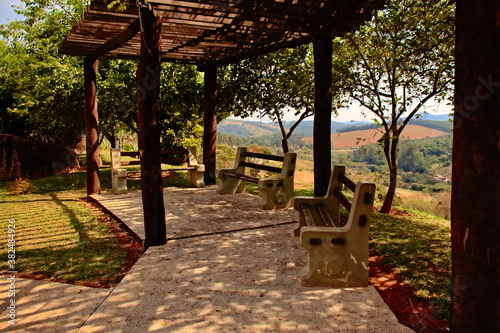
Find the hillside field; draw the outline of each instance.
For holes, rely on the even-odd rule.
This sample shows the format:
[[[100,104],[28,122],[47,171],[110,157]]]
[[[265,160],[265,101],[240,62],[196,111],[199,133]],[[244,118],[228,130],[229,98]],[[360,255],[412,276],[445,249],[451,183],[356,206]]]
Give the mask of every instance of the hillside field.
[[[378,142],[376,141],[380,139],[382,133],[375,129],[368,130],[364,130],[331,134],[332,143],[333,149],[344,149],[355,148],[365,144]],[[449,133],[443,131],[417,125],[410,125],[412,124],[406,126],[402,134],[402,139],[417,139],[437,137],[449,134]],[[306,144],[310,144],[314,141],[312,137],[307,137],[302,139]]]

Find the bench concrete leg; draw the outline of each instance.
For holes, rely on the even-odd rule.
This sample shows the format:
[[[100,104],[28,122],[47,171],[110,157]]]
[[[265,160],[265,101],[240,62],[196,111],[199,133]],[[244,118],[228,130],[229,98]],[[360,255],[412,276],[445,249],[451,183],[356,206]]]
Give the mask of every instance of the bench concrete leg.
[[[200,188],[205,187],[204,176],[204,168],[199,168],[199,167],[194,170],[189,170],[188,173],[188,185],[189,187]]]
[[[112,193],[117,194],[123,194],[127,193],[127,170],[125,169],[112,169],[111,171],[112,185]]]
[[[219,194],[228,194],[241,193],[245,192],[245,181],[236,178],[224,176],[225,175],[219,175],[219,180],[217,192]]]
[[[287,208],[293,206],[294,193],[293,192],[293,185],[289,184],[289,183],[279,179],[260,179],[258,185],[261,192],[261,201],[259,205],[260,209],[268,209]]]
[[[299,278],[301,285],[314,286],[343,287],[363,287],[368,285],[368,240],[360,240],[347,237],[345,233],[339,233],[321,230],[321,227],[302,227],[301,234],[301,242],[303,247],[307,249],[308,253],[308,264],[302,270]]]

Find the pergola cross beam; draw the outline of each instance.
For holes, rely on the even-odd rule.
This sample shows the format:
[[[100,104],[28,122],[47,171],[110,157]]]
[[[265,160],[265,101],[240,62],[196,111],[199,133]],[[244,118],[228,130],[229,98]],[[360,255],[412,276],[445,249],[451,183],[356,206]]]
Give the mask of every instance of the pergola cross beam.
[[[91,59],[98,59],[103,56],[119,47],[124,45],[125,43],[129,41],[140,32],[140,19],[136,18],[125,30],[118,35],[109,40],[104,44],[100,46],[89,54],[87,57]]]
[[[358,26],[371,19],[376,11],[384,6],[387,0],[296,0],[292,1],[260,0],[253,1],[243,0],[234,1],[186,0],[150,0],[146,3],[163,18],[162,29],[162,61],[189,63],[200,65],[221,65],[280,49],[310,43],[318,34],[324,37],[342,36],[346,32],[355,30]],[[91,54],[112,58],[138,59],[140,52],[140,35],[124,31],[131,28],[138,16],[138,9],[135,1],[128,0],[125,11],[118,11],[114,8],[108,8],[108,0],[93,0],[81,20],[69,33],[59,49],[61,53],[84,56]],[[236,40],[238,47],[233,47]]]

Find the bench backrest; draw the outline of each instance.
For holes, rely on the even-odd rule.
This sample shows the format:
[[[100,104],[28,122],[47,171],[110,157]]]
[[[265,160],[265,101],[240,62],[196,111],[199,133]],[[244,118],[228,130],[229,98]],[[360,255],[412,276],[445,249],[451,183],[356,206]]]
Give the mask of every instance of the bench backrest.
[[[244,174],[246,168],[252,168],[267,171],[273,172],[281,174],[281,178],[289,178],[293,179],[295,170],[296,157],[296,153],[287,153],[283,156],[266,154],[249,152],[246,147],[239,147],[237,151],[236,159],[235,164],[235,168],[237,173]],[[255,158],[265,160],[276,161],[282,163],[282,167],[278,167],[261,164],[251,162],[247,162],[249,158]]]
[[[187,149],[161,150],[161,163],[168,164],[178,164],[187,162],[189,166],[197,165],[198,163],[195,155],[196,147],[188,147]],[[138,151],[134,151],[120,152],[120,148],[111,148],[111,165],[112,169],[118,169],[125,165],[140,165],[140,155]],[[132,161],[121,161],[121,156],[126,156],[131,157],[137,159]],[[171,156],[175,155],[178,157],[172,158]]]
[[[371,182],[361,181],[356,184],[345,175],[345,166],[341,165],[335,165],[333,168],[327,193],[324,199],[328,198],[328,212],[333,221],[336,226],[340,226],[340,205],[344,206],[349,213],[349,220],[346,224],[357,223],[362,226],[370,221],[375,193],[375,185]],[[350,190],[354,195],[352,202],[342,193],[344,186]],[[353,207],[355,207],[355,211],[351,213]]]

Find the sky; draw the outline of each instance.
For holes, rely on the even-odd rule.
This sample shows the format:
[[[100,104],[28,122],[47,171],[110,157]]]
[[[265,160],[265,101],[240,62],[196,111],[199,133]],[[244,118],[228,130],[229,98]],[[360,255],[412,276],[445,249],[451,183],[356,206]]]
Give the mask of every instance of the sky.
[[[370,121],[371,123],[373,117],[368,113],[367,117],[363,116],[361,108],[356,106],[353,106],[348,109],[339,110],[338,116],[332,116],[333,121],[345,122],[350,121]],[[20,16],[15,13],[11,5],[20,5],[23,3],[19,0],[0,0],[0,24],[5,24],[9,22],[20,18]],[[440,105],[436,104],[428,108],[427,112],[434,114],[441,114],[450,113],[450,108],[444,104]],[[288,121],[297,119],[290,113],[284,117]],[[268,122],[270,121],[269,119],[247,118],[247,120],[252,120]]]
[[[23,3],[19,0],[0,0],[0,24],[4,24],[17,19],[20,17],[15,13],[13,7],[12,9],[12,5],[19,5]]]

